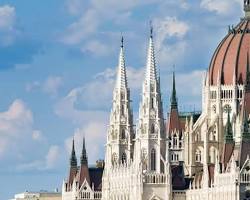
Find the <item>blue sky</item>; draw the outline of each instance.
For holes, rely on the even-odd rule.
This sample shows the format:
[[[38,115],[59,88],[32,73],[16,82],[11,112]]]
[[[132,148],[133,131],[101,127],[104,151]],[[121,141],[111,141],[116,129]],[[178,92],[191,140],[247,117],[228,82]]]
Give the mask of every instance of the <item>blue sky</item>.
[[[121,32],[125,38],[126,60],[128,71],[129,85],[131,89],[135,121],[136,120],[145,63],[149,32],[149,20],[153,21],[157,63],[160,70],[165,114],[168,108],[171,82],[171,74],[174,64],[177,75],[177,91],[181,110],[186,111],[200,108],[202,74],[207,68],[213,52],[219,42],[226,33],[228,25],[238,23],[243,14],[242,6],[243,0],[129,0],[125,1],[117,0],[45,0],[41,1],[27,0],[23,1],[11,0],[0,0],[0,131],[0,199],[9,199],[16,193],[27,190],[31,191],[43,189],[52,190],[56,188],[61,188],[62,180],[67,177],[70,145],[73,135],[76,139],[77,152],[80,152],[82,136],[86,135],[87,149],[90,163],[94,163],[98,159],[104,157],[104,146],[106,139],[106,131],[112,99],[112,93],[119,51]]]

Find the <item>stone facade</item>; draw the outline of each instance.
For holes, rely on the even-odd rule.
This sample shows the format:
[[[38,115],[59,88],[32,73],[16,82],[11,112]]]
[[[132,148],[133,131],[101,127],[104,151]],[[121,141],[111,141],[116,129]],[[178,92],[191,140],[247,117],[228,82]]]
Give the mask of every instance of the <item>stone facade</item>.
[[[157,73],[152,30],[150,34],[145,77],[143,83],[138,122],[134,128],[132,110],[130,104],[130,92],[126,74],[126,70],[123,41],[120,50],[117,79],[113,95],[113,103],[107,136],[105,160],[105,167],[101,170],[102,180],[93,180],[94,174],[89,173],[92,169],[88,169],[86,153],[84,144],[80,169],[77,165],[73,146],[69,178],[63,184],[63,200],[84,199],[123,200],[196,200],[202,199],[207,200],[250,200],[250,131],[249,127],[250,101],[250,64],[249,60],[250,40],[250,0],[244,0],[245,16],[236,27],[230,27],[228,33],[215,51],[208,70],[204,75],[202,90],[202,110],[201,114],[191,113],[184,116],[178,112],[177,93],[175,86],[175,76],[173,72],[173,81],[170,110],[165,122],[162,105],[160,79]]]

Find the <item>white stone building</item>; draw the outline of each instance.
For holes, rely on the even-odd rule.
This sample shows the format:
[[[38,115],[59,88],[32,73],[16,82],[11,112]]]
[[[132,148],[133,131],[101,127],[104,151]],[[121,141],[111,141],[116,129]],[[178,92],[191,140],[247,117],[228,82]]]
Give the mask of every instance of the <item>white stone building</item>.
[[[202,90],[202,111],[200,115],[192,113],[183,117],[178,111],[177,98],[175,84],[175,74],[173,74],[173,85],[170,110],[165,122],[161,96],[160,79],[157,73],[152,30],[150,35],[145,77],[142,89],[142,99],[140,103],[138,123],[134,129],[129,86],[127,81],[123,39],[120,52],[117,79],[113,95],[113,103],[107,137],[105,161],[104,170],[98,173],[103,173],[102,180],[95,184],[96,180],[90,177],[90,169],[88,169],[85,147],[82,156],[81,168],[78,169],[73,146],[69,179],[63,183],[63,200],[84,199],[123,200],[197,200],[201,199],[208,200],[250,200],[250,131],[249,127],[250,117],[250,63],[249,59],[250,43],[250,0],[244,0],[245,15],[237,26],[229,28],[228,33],[218,46],[211,60],[209,68],[205,75]]]

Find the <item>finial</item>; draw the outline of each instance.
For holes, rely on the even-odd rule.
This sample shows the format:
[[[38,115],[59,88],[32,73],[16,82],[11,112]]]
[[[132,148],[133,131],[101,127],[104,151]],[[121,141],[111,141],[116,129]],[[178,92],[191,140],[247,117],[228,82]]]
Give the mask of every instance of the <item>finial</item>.
[[[125,47],[124,46],[124,38],[122,33],[121,35],[121,48]]]
[[[150,37],[153,38],[153,27],[152,20],[150,20]]]

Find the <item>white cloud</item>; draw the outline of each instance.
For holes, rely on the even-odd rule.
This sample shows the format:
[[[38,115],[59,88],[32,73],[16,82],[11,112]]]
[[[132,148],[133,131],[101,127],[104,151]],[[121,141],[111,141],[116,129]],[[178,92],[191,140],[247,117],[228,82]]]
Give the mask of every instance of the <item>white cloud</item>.
[[[69,13],[73,15],[77,15],[82,13],[85,5],[86,3],[86,1],[82,0],[67,0],[66,2],[66,6],[68,10]]]
[[[17,151],[21,150],[23,146],[22,142],[31,138],[32,127],[33,123],[33,115],[30,109],[26,106],[22,100],[16,99],[10,106],[7,111],[0,113],[0,158],[3,157],[8,150],[12,149],[13,150],[9,152],[7,153],[12,153],[13,151]]]
[[[154,21],[156,32],[157,37],[156,38],[156,45],[157,56],[161,65],[166,66],[173,63],[179,59],[185,52],[186,51],[187,43],[185,40],[185,36],[186,36],[190,28],[188,24],[186,22],[178,20],[176,17],[166,17],[162,19],[157,18]],[[175,37],[175,42],[173,43],[168,43],[170,42],[168,41]]]
[[[89,36],[95,32],[99,24],[98,15],[98,13],[93,9],[89,9],[88,11],[75,22],[70,25],[67,30],[66,33],[62,39],[63,42],[67,44],[73,45],[81,43]]]
[[[0,6],[0,45],[3,46],[7,46],[11,45],[14,41],[15,37],[17,33],[17,30],[15,29],[16,15],[15,7],[8,5],[2,5],[4,6]]]
[[[26,84],[25,88],[27,92],[31,92],[37,90],[41,90],[46,93],[53,97],[57,96],[59,90],[63,84],[63,78],[59,76],[49,76],[46,80],[42,81],[36,81],[29,83]]]
[[[56,145],[52,145],[49,149],[49,150],[46,156],[46,169],[52,169],[56,166],[57,166],[58,163],[60,159],[61,152],[60,147]]]
[[[15,7],[14,7],[7,5],[3,5],[5,6],[0,7],[0,31],[9,31],[13,30],[16,18]]]
[[[39,170],[39,171],[50,170],[54,169],[58,167],[61,161],[62,157],[63,154],[64,156],[65,151],[58,146],[56,145],[51,145],[48,150],[47,154],[43,158],[39,159],[36,159],[32,161],[19,164],[17,164],[16,169],[16,170],[20,171],[24,171]]]
[[[44,139],[43,136],[42,132],[39,130],[33,130],[32,135],[32,139],[35,141],[42,141]]]
[[[209,11],[216,12],[218,14],[226,15],[230,15],[234,9],[236,5],[241,5],[243,4],[243,0],[229,0],[231,1],[225,0],[201,0],[200,6],[203,8],[208,10]]]
[[[62,77],[56,76],[51,76],[44,82],[43,86],[43,90],[47,93],[53,96],[57,95],[58,91],[58,89],[62,86],[63,82]]]
[[[81,49],[82,53],[89,52],[94,55],[99,56],[104,56],[108,55],[111,51],[110,50],[111,47],[97,40],[93,40],[91,41],[86,43]]]

